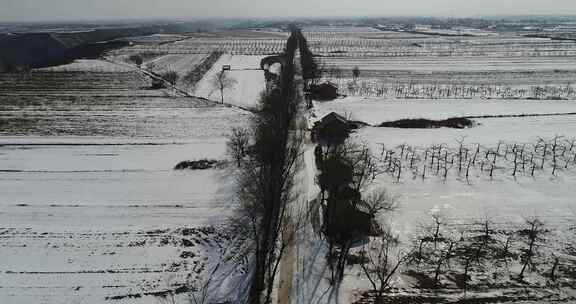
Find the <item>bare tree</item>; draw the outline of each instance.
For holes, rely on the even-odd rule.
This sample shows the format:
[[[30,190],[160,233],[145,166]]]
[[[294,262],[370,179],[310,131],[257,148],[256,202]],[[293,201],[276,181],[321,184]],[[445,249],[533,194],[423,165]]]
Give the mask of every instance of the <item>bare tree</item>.
[[[242,128],[232,128],[232,134],[229,136],[227,144],[227,150],[230,156],[232,156],[236,162],[238,167],[240,167],[243,160],[247,153],[248,147],[250,140],[250,133],[248,129]]]
[[[378,160],[372,153],[369,147],[366,143],[357,144],[349,141],[346,141],[345,143],[336,147],[333,150],[331,154],[340,157],[345,163],[349,164],[353,171],[351,186],[358,191],[359,191],[369,185],[381,172],[378,166]]]
[[[227,71],[222,70],[222,71],[213,76],[212,80],[211,81],[212,87],[217,89],[220,91],[221,99],[221,103],[224,103],[224,90],[234,88],[237,82],[234,78],[230,77],[226,72]]]
[[[400,266],[406,259],[409,255],[402,254],[401,252],[394,254],[398,246],[399,242],[398,237],[387,232],[381,237],[371,242],[372,246],[364,246],[360,254],[365,263],[361,263],[361,267],[367,279],[368,279],[376,293],[376,303],[383,299],[385,292],[390,288],[392,279]]]
[[[435,249],[436,251],[438,242],[441,241],[441,228],[443,228],[446,224],[446,218],[444,213],[443,213],[439,210],[434,210],[431,214],[431,216],[433,220],[433,226],[431,227],[433,231],[432,235],[432,239],[434,246],[434,251]]]
[[[524,273],[528,266],[535,268],[533,258],[537,251],[537,246],[539,241],[540,243],[543,239],[542,236],[544,232],[543,228],[544,224],[537,218],[530,219],[526,219],[525,221],[528,228],[520,231],[521,235],[525,237],[528,247],[524,251],[522,259],[523,265],[519,277],[522,280],[524,277]]]
[[[374,215],[385,212],[391,212],[396,210],[398,206],[396,197],[390,194],[386,190],[382,190],[373,192],[367,195],[364,199],[364,201],[369,209],[370,214]]]

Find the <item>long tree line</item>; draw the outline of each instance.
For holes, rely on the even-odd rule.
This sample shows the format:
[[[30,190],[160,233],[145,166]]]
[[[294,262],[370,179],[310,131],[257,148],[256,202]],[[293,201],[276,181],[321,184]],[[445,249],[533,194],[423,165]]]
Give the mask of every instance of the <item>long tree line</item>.
[[[246,149],[241,149],[238,192],[240,207],[234,219],[237,234],[242,235],[243,249],[236,254],[246,256],[250,260],[249,275],[249,288],[244,300],[251,304],[271,304],[274,285],[281,258],[288,244],[284,235],[290,217],[288,205],[294,199],[293,195],[294,177],[298,169],[297,163],[300,157],[304,133],[300,128],[297,120],[302,98],[300,83],[296,79],[296,63],[297,51],[305,56],[300,58],[306,80],[309,73],[309,66],[315,67],[312,56],[299,29],[293,27],[291,35],[287,41],[284,53],[276,57],[281,65],[280,74],[268,79],[267,90],[261,94],[260,109],[253,118],[250,128],[246,133],[250,135],[250,146]]]

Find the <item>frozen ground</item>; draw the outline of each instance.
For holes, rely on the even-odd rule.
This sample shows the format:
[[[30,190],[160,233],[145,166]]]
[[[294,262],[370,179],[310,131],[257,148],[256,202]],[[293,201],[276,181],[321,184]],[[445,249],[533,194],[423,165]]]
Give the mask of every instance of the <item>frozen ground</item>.
[[[38,69],[38,71],[53,72],[108,72],[112,73],[125,72],[131,72],[136,70],[136,67],[127,66],[114,64],[106,61],[101,60],[89,59],[79,59],[69,64],[53,67]]]
[[[503,163],[493,179],[476,167],[469,180],[452,170],[445,179],[431,171],[425,179],[421,178],[421,170],[415,175],[407,167],[401,179],[397,180],[394,173],[380,175],[368,191],[385,188],[390,194],[398,196],[399,209],[392,215],[383,216],[380,220],[390,225],[394,232],[400,236],[403,248],[410,248],[415,236],[424,233],[431,224],[433,213],[441,213],[449,228],[456,235],[467,226],[489,219],[494,228],[500,231],[517,231],[525,228],[525,219],[538,217],[546,226],[548,242],[543,249],[542,261],[550,262],[549,257],[552,252],[556,253],[576,241],[571,233],[576,221],[576,209],[572,201],[576,191],[572,186],[576,181],[576,171],[572,168],[551,174],[551,169],[540,172],[533,177],[526,175],[515,178],[511,176],[511,171]],[[465,129],[405,129],[366,127],[357,131],[352,137],[355,141],[368,143],[375,154],[379,155],[383,144],[388,150],[404,144],[412,148],[425,149],[433,145],[444,144],[451,149],[458,149],[458,140],[463,139],[469,147],[481,146],[495,149],[500,141],[521,144],[534,144],[540,137],[549,140],[557,135],[572,139],[576,133],[576,118],[572,115],[565,116],[474,119],[479,125]],[[572,101],[540,101],[448,100],[398,100],[384,101],[376,99],[347,98],[332,102],[318,103],[316,110],[319,118],[332,111],[374,124],[386,121],[408,118],[442,119],[459,116],[538,114],[572,112],[576,109]],[[341,292],[345,298],[360,290],[370,288],[369,282],[363,278],[359,267],[351,267]],[[409,294],[414,280],[403,275],[395,284]],[[515,275],[520,270],[513,268],[511,274]],[[540,265],[541,272],[550,265]],[[508,291],[495,289],[495,293]]]
[[[564,136],[571,139],[576,133],[576,118],[572,115],[569,116],[539,117],[474,119],[480,124],[474,127],[463,129],[440,128],[436,129],[409,129],[368,127],[358,130],[356,134],[358,140],[370,142],[375,147],[381,143],[391,146],[406,144],[420,147],[445,143],[453,146],[459,138],[464,137],[467,143],[494,146],[500,141],[520,143],[533,143],[541,137],[549,139],[555,136]]]
[[[209,54],[169,54],[171,55],[166,55],[156,58],[145,63],[144,67],[156,73],[161,74],[167,72],[173,71],[177,72],[180,77],[184,77],[188,73],[194,70],[195,67],[203,61]]]
[[[211,169],[203,171],[174,171],[173,167],[181,161],[208,158],[221,160],[225,158],[225,141],[231,127],[244,125],[251,114],[227,107],[215,107],[193,98],[171,98],[169,92],[145,90],[149,82],[137,72],[118,70],[104,62],[78,62],[50,71],[36,71],[22,79],[15,79],[9,75],[3,75],[0,102],[0,231],[0,303],[20,304],[41,303],[158,303],[158,297],[122,298],[126,296],[153,293],[161,295],[182,287],[202,272],[207,258],[202,255],[212,244],[214,233],[202,228],[221,223],[230,209],[230,200],[226,190],[232,181],[229,173],[221,169]]]
[[[466,116],[505,115],[538,114],[561,113],[571,113],[576,112],[576,101],[552,101],[530,100],[487,100],[475,99],[433,100],[429,99],[407,100],[388,100],[375,97],[347,97],[329,102],[316,102],[316,112],[319,118],[331,112],[335,112],[345,116],[349,116],[353,119],[363,121],[370,124],[375,125],[388,121],[410,118],[443,119]]]
[[[219,88],[214,87],[213,80],[217,73],[221,72],[223,65],[231,65],[231,71],[227,72],[230,77],[236,81],[236,83],[233,88],[224,90],[224,102],[232,104],[247,107],[255,107],[258,105],[260,93],[265,89],[265,82],[263,73],[260,69],[260,62],[263,56],[251,56],[229,55],[225,54],[213,65],[212,69],[208,71],[198,85],[194,93],[195,95],[218,101],[221,99]]]
[[[112,297],[174,290],[195,277],[206,261],[202,253],[212,235],[194,229],[221,222],[229,210],[230,172],[217,170],[175,172],[171,168],[181,160],[206,157],[223,159],[225,137],[233,126],[245,125],[251,114],[235,109],[219,107],[190,98],[172,98],[170,90],[147,90],[151,82],[136,71],[99,61],[79,61],[70,65],[13,77],[0,77],[0,244],[0,303],[76,303],[89,304],[104,303]],[[459,80],[471,83],[537,84],[568,83],[575,71],[564,63],[575,54],[573,43],[518,37],[449,38],[345,28],[312,29],[310,43],[315,53],[337,57],[331,62],[346,70],[358,64],[367,72],[361,76],[418,83],[452,83]],[[574,223],[574,173],[565,170],[555,177],[541,174],[534,179],[498,176],[492,180],[478,177],[470,184],[455,175],[446,181],[436,178],[394,180],[392,176],[380,175],[374,187],[383,186],[399,196],[400,210],[389,221],[406,242],[429,217],[431,210],[443,210],[453,224],[490,217],[499,225],[517,227],[525,216],[539,215],[553,229]],[[196,60],[181,54],[205,54],[219,49],[236,55],[224,55],[199,83],[195,94],[218,101],[220,96],[209,81],[225,64],[231,65],[230,76],[238,81],[235,88],[225,92],[225,102],[253,108],[265,83],[258,65],[262,56],[282,51],[287,33],[235,32],[139,37],[135,46],[113,52],[120,55],[144,51],[173,54],[162,58],[186,70]],[[468,129],[409,130],[367,127],[358,131],[353,138],[370,143],[376,152],[382,142],[389,147],[406,144],[422,147],[437,143],[457,144],[455,140],[465,135],[466,142],[494,146],[501,140],[523,143],[542,137],[576,134],[576,121],[572,116],[478,119],[479,126]],[[317,105],[318,115],[335,111],[372,123],[411,117],[442,118],[462,115],[559,113],[575,112],[571,102],[456,100],[389,101],[350,98]],[[356,292],[370,288],[356,267],[349,272],[340,295],[329,293],[325,260],[326,249],[312,223],[299,236],[292,303],[350,303]],[[304,155],[308,170],[302,173],[304,199],[309,200],[315,196],[312,149]],[[163,303],[171,299],[144,296],[114,300],[118,303]],[[182,294],[176,303],[187,303]]]
[[[432,222],[431,214],[439,212],[455,236],[466,227],[479,223],[488,218],[497,231],[517,231],[525,228],[525,218],[540,217],[549,231],[544,260],[553,248],[562,248],[576,241],[570,231],[576,221],[576,210],[572,199],[576,194],[572,186],[576,181],[576,171],[572,168],[558,173],[554,177],[549,170],[539,173],[533,178],[525,175],[514,179],[509,171],[499,171],[492,179],[475,171],[468,182],[463,175],[458,176],[453,168],[446,180],[429,172],[425,180],[406,172],[398,182],[393,174],[381,174],[366,192],[384,189],[397,198],[399,208],[396,212],[380,217],[381,221],[389,225],[394,233],[400,237],[401,247],[408,251],[415,237],[425,232]],[[381,144],[392,150],[403,143],[421,150],[435,144],[446,144],[453,149],[457,149],[457,140],[464,136],[465,143],[473,147],[478,143],[485,147],[495,148],[501,139],[510,143],[531,144],[541,137],[549,139],[557,135],[572,137],[576,130],[574,116],[550,117],[498,118],[477,120],[482,124],[476,127],[462,130],[448,129],[400,129],[367,127],[359,130],[352,137],[355,141],[368,143],[376,155],[380,154]],[[316,298],[321,303],[350,303],[359,299],[359,292],[372,288],[358,266],[349,266],[343,285],[338,291],[331,290],[328,281],[330,271],[325,264],[326,245],[309,231],[302,231],[299,253],[305,257],[298,266],[302,274],[298,279],[302,282],[297,292],[300,299]],[[409,106],[421,103],[410,101],[393,103],[387,111],[376,106],[372,108],[373,115],[381,114],[389,119],[397,119],[407,114],[421,111],[425,118],[445,118],[449,110],[467,112],[465,108],[453,108],[453,101],[423,102],[424,108]],[[399,289],[392,293],[419,295],[422,291],[414,288],[414,281],[408,276],[402,276],[394,283]],[[489,111],[499,108],[501,113],[514,113],[513,102],[509,107],[500,103],[489,103]],[[534,104],[534,108],[522,103],[516,103],[522,111],[545,111],[545,104]],[[483,108],[468,102],[470,114],[478,114]],[[503,289],[490,291],[489,297],[508,290]],[[370,115],[369,107],[364,107],[364,115]],[[556,106],[562,108],[570,105],[551,105],[552,110]],[[541,272],[550,265],[541,265]],[[512,276],[520,270],[512,269]],[[456,298],[462,296],[456,291]],[[352,250],[358,251],[361,246]]]
[[[408,160],[404,164],[402,177],[397,181],[396,172],[380,175],[368,191],[384,188],[390,193],[398,196],[399,208],[394,214],[381,217],[401,239],[401,248],[407,249],[412,246],[416,236],[426,233],[432,222],[431,214],[440,212],[454,235],[467,228],[488,219],[497,231],[517,231],[525,228],[525,219],[537,217],[546,225],[548,241],[542,249],[539,269],[541,273],[550,267],[552,253],[565,257],[566,266],[572,257],[559,252],[575,242],[572,230],[576,222],[576,209],[572,201],[576,193],[572,186],[576,181],[576,171],[572,168],[551,174],[551,169],[538,172],[533,178],[529,174],[514,178],[511,170],[501,163],[494,178],[476,167],[468,180],[452,168],[446,179],[431,172],[425,179],[421,178],[421,165],[415,175],[407,166]],[[377,79],[383,83],[428,83],[435,85],[469,84],[474,85],[489,83],[507,86],[522,86],[569,83],[564,77],[573,74],[569,67],[562,67],[564,58],[516,58],[496,55],[483,58],[449,57],[450,63],[443,64],[445,59],[433,57],[399,58],[329,58],[324,60],[344,69],[345,79],[353,66],[358,65],[365,71],[362,77]],[[383,145],[390,150],[404,144],[422,151],[434,144],[443,144],[452,149],[457,149],[460,138],[471,147],[496,148],[500,141],[521,144],[534,144],[540,138],[550,139],[556,136],[572,139],[576,133],[576,115],[560,116],[474,119],[479,125],[465,129],[404,129],[367,127],[358,129],[352,137],[355,141],[368,143],[374,154],[379,155]],[[318,119],[331,112],[374,125],[384,122],[407,118],[445,119],[451,117],[468,116],[576,113],[576,103],[572,100],[541,101],[537,100],[441,99],[404,99],[351,96],[329,102],[315,102],[315,113]],[[340,291],[340,302],[357,300],[359,291],[371,289],[360,268],[351,266]],[[412,289],[415,285],[413,278],[402,274],[394,284],[400,288],[392,293],[422,295],[422,289]],[[319,242],[308,241],[311,250],[321,255],[327,251]],[[327,292],[323,299],[329,298],[329,290],[324,279],[317,284],[321,290]],[[513,267],[504,277],[516,275],[520,270]],[[510,292],[504,289],[490,290],[491,295]],[[328,270],[316,267],[315,273],[328,273]],[[446,290],[447,295],[455,290]],[[524,246],[520,242],[514,246]]]
[[[146,52],[157,52],[173,54],[188,54],[209,53],[213,51],[222,51],[226,53],[241,55],[268,55],[282,52],[287,38],[287,32],[281,31],[277,29],[264,29],[260,30],[240,30],[190,33],[183,37],[163,37],[147,36],[137,40],[134,46],[111,52],[115,55],[132,54]]]
[[[333,57],[323,60],[330,66],[335,66],[342,69],[351,69],[357,66],[363,71],[381,70],[384,71],[411,71],[419,73],[446,72],[464,72],[468,73],[475,72],[504,71],[535,71],[548,70],[569,71],[575,69],[570,66],[566,66],[566,57],[500,57],[496,58],[492,57],[463,57],[429,57],[401,58],[403,59],[382,57],[378,58],[365,58]]]
[[[172,171],[173,166],[181,160],[205,157],[221,158],[224,151],[223,139],[211,141],[189,141],[185,144],[131,145],[82,145],[82,141],[71,141],[58,145],[33,145],[21,144],[0,146],[0,194],[1,249],[3,258],[0,264],[0,303],[32,303],[40,300],[44,303],[102,303],[105,297],[176,289],[186,282],[194,267],[203,261],[197,256],[201,253],[201,235],[184,236],[181,229],[217,224],[230,209],[224,189],[228,183],[225,172],[218,170],[194,171]]]
[[[488,218],[500,229],[520,229],[524,223],[525,219],[538,217],[556,234],[568,235],[570,226],[576,222],[576,209],[571,199],[576,195],[576,190],[570,186],[576,182],[576,175],[573,169],[553,176],[548,171],[534,178],[526,177],[514,178],[499,172],[494,179],[484,176],[474,176],[469,183],[462,177],[452,176],[445,180],[440,176],[434,176],[432,172],[425,180],[408,174],[398,182],[392,177],[386,174],[379,177],[373,188],[383,187],[392,193],[398,195],[399,209],[393,216],[387,219],[392,225],[395,232],[400,234],[405,242],[409,242],[416,234],[421,233],[423,228],[431,223],[431,211],[440,210],[452,226],[477,224]]]

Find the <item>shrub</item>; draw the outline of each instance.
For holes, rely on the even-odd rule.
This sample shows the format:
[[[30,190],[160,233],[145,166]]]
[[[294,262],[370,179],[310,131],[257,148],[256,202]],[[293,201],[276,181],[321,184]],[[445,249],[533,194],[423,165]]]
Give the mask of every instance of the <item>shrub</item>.
[[[202,160],[190,161],[183,161],[178,164],[174,167],[174,170],[183,170],[187,169],[192,170],[204,170],[213,168],[218,164],[218,160],[200,159]]]
[[[450,119],[442,120],[416,119],[405,119],[394,121],[389,122],[385,122],[379,125],[379,127],[400,128],[414,128],[418,129],[435,128],[439,128],[443,127],[461,129],[474,126],[474,121],[467,118],[448,118]]]
[[[162,78],[169,83],[174,86],[177,82],[179,78],[179,74],[177,72],[173,71],[169,71],[162,74],[161,75]]]
[[[131,62],[137,65],[137,66],[141,66],[142,65],[144,60],[143,59],[141,56],[136,54],[137,55],[132,55],[127,59]]]

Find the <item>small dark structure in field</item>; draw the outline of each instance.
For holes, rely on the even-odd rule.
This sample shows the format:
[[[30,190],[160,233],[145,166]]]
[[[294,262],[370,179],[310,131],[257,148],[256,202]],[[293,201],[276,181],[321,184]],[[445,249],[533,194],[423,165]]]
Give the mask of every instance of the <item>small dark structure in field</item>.
[[[203,160],[191,161],[183,161],[176,165],[174,169],[175,170],[204,170],[213,168],[217,166],[219,162],[216,160],[201,159]]]
[[[446,127],[447,128],[463,129],[465,128],[474,126],[474,121],[467,118],[448,118],[450,119],[442,120],[416,119],[405,119],[394,121],[389,122],[385,122],[379,125],[379,127],[398,128],[413,128],[417,129],[438,128]]]
[[[312,141],[330,144],[338,144],[344,142],[344,140],[348,138],[350,133],[354,130],[367,125],[366,123],[355,121],[350,121],[335,112],[332,112],[324,117],[314,125],[312,132]]]
[[[312,132],[312,138],[315,140],[322,140],[338,142],[344,141],[349,135],[350,131],[348,127],[348,123],[347,119],[340,115],[334,112],[332,112],[324,117],[318,122],[315,125]]]
[[[166,88],[166,84],[165,83],[162,79],[158,78],[152,78],[152,82],[150,88],[150,89],[155,90],[163,89]]]
[[[310,86],[310,91],[311,97],[315,100],[324,101],[328,101],[336,99],[338,96],[338,89],[337,85],[330,82],[326,82],[316,85],[314,85]]]

